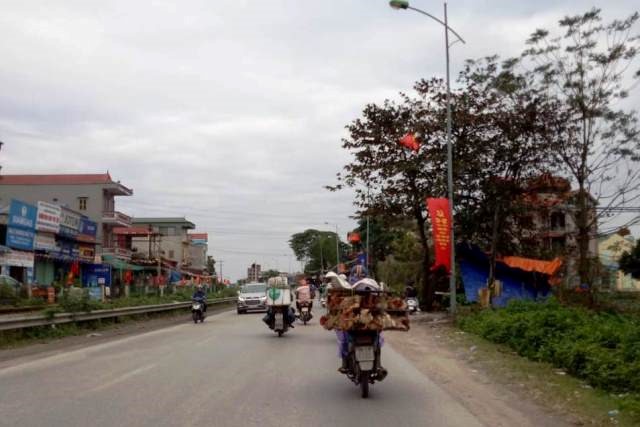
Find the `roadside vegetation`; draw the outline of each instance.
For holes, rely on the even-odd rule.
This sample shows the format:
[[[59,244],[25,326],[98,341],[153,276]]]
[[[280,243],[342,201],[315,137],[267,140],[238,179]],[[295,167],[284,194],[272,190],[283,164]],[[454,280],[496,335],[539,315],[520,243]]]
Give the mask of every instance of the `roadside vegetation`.
[[[471,309],[461,314],[457,323],[462,330],[475,334],[491,342],[506,345],[520,355],[537,362],[546,362],[600,390],[620,396],[618,410],[623,411],[640,422],[640,317],[633,315],[624,315],[610,311],[594,311],[579,307],[564,306],[554,299],[542,303],[536,302],[513,301],[504,309],[482,310]]]

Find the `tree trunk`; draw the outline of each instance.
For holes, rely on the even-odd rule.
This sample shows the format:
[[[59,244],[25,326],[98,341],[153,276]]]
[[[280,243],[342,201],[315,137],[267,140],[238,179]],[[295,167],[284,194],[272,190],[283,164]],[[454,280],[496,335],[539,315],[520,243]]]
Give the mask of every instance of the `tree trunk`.
[[[494,215],[492,227],[492,234],[490,251],[489,270],[489,274],[487,283],[487,287],[491,289],[495,280],[495,270],[497,254],[497,245],[499,225],[499,216],[500,204],[496,202],[496,206],[494,210]]]
[[[414,213],[417,225],[423,252],[422,269],[422,282],[421,299],[423,308],[427,311],[431,311],[433,309],[434,295],[434,285],[432,280],[430,280],[430,265],[431,265],[428,241],[425,229],[426,220],[423,216],[420,207],[414,207]]]
[[[586,285],[589,297],[589,305],[593,305],[593,286],[590,268],[589,249],[590,234],[589,225],[587,195],[581,182],[578,197],[578,209],[577,222],[578,234],[577,238],[578,242],[578,272],[580,280],[580,285]]]

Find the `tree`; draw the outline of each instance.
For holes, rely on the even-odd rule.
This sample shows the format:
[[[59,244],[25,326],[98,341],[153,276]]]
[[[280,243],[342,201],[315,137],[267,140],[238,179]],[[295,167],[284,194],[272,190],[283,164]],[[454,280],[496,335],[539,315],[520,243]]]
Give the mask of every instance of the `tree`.
[[[322,231],[313,229],[307,229],[304,232],[293,234],[289,240],[289,244],[296,257],[297,260],[305,262],[305,273],[316,273],[334,267],[336,259],[336,238],[338,241],[340,256],[340,261],[344,260],[349,249],[348,245],[341,241],[335,232]]]
[[[549,124],[557,126],[564,141],[557,149],[557,159],[577,184],[575,221],[577,226],[578,270],[580,281],[591,289],[594,277],[589,251],[589,243],[599,220],[640,198],[639,135],[636,113],[618,107],[628,97],[629,91],[640,79],[640,70],[630,69],[640,47],[640,39],[631,33],[640,16],[636,12],[624,19],[603,24],[599,9],[595,8],[583,14],[566,17],[559,21],[560,30],[565,32],[557,38],[544,29],[536,30],[528,40],[529,48],[523,53],[522,60],[534,65],[531,73],[540,89],[556,96],[561,102],[555,120]],[[637,215],[628,222],[633,223],[638,220]],[[595,204],[599,209],[594,215]]]
[[[619,260],[619,264],[620,268],[623,272],[627,274],[631,274],[634,279],[640,279],[640,239],[634,247],[631,252],[624,252]]]
[[[467,118],[462,120],[457,133],[457,153],[465,159],[458,165],[466,165],[469,177],[456,183],[472,191],[460,200],[461,207],[457,218],[462,236],[477,243],[490,252],[489,287],[493,285],[496,260],[499,253],[517,253],[523,226],[518,220],[526,206],[520,202],[524,184],[533,177],[554,166],[554,149],[558,146],[557,129],[548,127],[548,122],[554,119],[558,106],[557,101],[536,88],[532,77],[515,71],[516,60],[504,61],[500,66],[497,55],[477,60],[468,60],[458,80],[464,89],[463,105],[458,107],[458,111],[466,111]]]
[[[429,275],[431,260],[426,224],[427,219],[424,201],[426,196],[445,195],[446,176],[443,172],[445,154],[442,124],[446,115],[444,101],[446,92],[442,81],[438,79],[416,83],[415,88],[418,96],[413,99],[401,93],[401,103],[386,100],[382,105],[368,104],[362,112],[362,117],[355,120],[347,126],[349,137],[343,140],[343,148],[350,151],[353,156],[352,162],[344,166],[344,172],[338,174],[338,185],[326,187],[333,192],[347,186],[355,189],[355,203],[360,217],[368,216],[384,218],[389,221],[408,218],[413,220],[422,250],[422,302],[428,310],[432,308],[434,291]],[[420,135],[420,148],[414,153],[408,153],[397,143],[407,132]]]
[[[276,270],[270,269],[261,273],[261,278],[263,281],[267,281],[270,278],[274,277],[278,277],[280,274],[280,272]]]
[[[369,240],[368,244],[369,248],[369,267],[372,271],[374,277],[378,278],[377,269],[378,263],[385,260],[387,256],[393,252],[392,243],[403,234],[401,225],[398,221],[392,222],[381,216],[377,216],[369,218],[368,237],[367,236],[367,218],[359,218],[356,230],[361,235],[361,245],[364,251],[367,245],[367,237]]]
[[[216,274],[215,265],[216,262],[212,256],[207,256],[207,270],[209,274],[210,275],[214,275]]]

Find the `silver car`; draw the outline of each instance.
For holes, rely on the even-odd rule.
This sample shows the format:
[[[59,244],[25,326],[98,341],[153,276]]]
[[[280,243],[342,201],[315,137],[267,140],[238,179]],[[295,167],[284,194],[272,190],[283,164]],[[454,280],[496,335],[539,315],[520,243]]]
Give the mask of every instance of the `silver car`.
[[[267,307],[266,302],[267,298],[266,293],[266,283],[248,283],[241,287],[238,293],[237,306],[237,313],[242,314],[251,311],[266,311]]]

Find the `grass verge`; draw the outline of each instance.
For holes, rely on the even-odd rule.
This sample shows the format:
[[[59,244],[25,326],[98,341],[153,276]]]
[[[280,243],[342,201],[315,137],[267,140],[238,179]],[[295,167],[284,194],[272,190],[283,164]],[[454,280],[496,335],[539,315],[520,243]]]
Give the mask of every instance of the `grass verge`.
[[[595,313],[579,308],[565,307],[554,301],[545,303],[516,302],[503,309],[463,312],[458,320],[458,327],[485,339],[474,344],[479,347],[496,343],[501,353],[514,355],[516,359],[508,361],[516,373],[521,370],[527,375],[537,378],[540,372],[551,373],[543,380],[553,385],[541,384],[542,394],[555,390],[560,391],[564,400],[585,409],[596,408],[592,415],[603,414],[617,422],[629,419],[632,426],[640,424],[640,324],[637,318],[610,313]],[[574,396],[566,396],[563,389],[571,392]],[[511,377],[519,375],[510,373]]]

